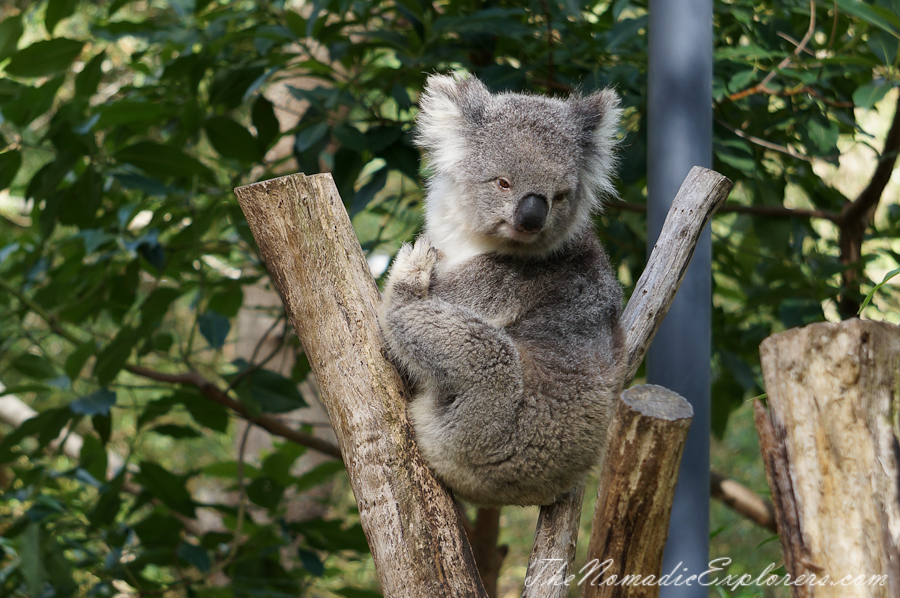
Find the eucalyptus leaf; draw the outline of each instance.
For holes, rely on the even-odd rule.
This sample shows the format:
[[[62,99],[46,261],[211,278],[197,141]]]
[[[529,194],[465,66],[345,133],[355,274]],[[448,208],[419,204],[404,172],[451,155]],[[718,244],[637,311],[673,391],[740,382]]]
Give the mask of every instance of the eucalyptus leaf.
[[[57,38],[48,40],[36,42],[14,54],[11,58],[5,69],[8,74],[20,77],[42,77],[55,74],[65,70],[71,65],[81,52],[85,42],[64,38]]]

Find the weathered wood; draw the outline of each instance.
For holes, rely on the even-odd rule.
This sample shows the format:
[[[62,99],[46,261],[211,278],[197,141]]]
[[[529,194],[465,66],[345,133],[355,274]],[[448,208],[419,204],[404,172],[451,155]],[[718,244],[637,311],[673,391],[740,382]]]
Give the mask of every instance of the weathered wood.
[[[729,179],[714,171],[700,167],[694,167],[688,174],[672,204],[662,229],[647,264],[623,313],[621,321],[625,334],[628,369],[626,380],[631,380],[637,371],[683,279],[701,233],[719,206],[724,203],[734,184]]]
[[[568,595],[569,587],[565,580],[570,574],[570,569],[575,553],[579,529],[580,517],[585,487],[582,482],[554,504],[543,507],[540,512],[535,533],[535,539],[529,560],[522,598],[561,598]]]
[[[720,501],[731,509],[761,526],[773,532],[777,532],[774,508],[772,504],[745,486],[714,471],[710,471],[710,496]]]
[[[618,442],[609,447],[601,471],[597,505],[593,517],[591,538],[588,551],[588,564],[599,568],[598,573],[584,578],[582,598],[639,597],[659,596],[659,585],[614,584],[627,575],[636,575],[643,579],[651,575],[659,579],[678,469],[693,412],[689,403],[677,394],[660,386],[642,385],[626,390],[623,394],[610,428],[611,437]]]
[[[886,598],[900,595],[900,510],[898,420],[900,409],[900,327],[880,322],[851,320],[840,323],[820,323],[769,337],[761,344],[760,353],[769,409],[756,405],[757,427],[776,512],[787,572],[795,579],[803,575],[807,583],[810,575],[836,582],[864,579],[870,584],[806,584],[793,586],[794,597]],[[871,576],[886,576],[881,584]]]
[[[714,171],[700,167],[693,167],[687,176],[673,203],[658,240],[622,316],[622,324],[625,334],[627,365],[626,382],[633,378],[682,281],[700,235],[717,208],[725,201],[733,185],[730,180]],[[569,504],[561,508],[553,505],[541,509],[529,571],[539,571],[539,564],[534,559],[546,559],[539,562],[566,562],[560,572],[563,577],[569,574],[571,562],[569,545],[571,530],[575,526],[572,542],[577,541],[577,526],[581,505],[581,497],[570,494],[561,499]],[[568,588],[561,586],[546,587],[542,598],[565,598]],[[621,441],[610,435],[610,446]],[[523,598],[529,596],[527,587]]]
[[[273,282],[279,292],[290,321],[302,343],[320,387],[322,398],[339,442],[384,595],[393,598],[485,596],[458,513],[446,489],[435,479],[418,452],[407,416],[402,379],[385,356],[376,317],[378,291],[330,174],[313,176],[293,175],[242,187],[235,191]]]

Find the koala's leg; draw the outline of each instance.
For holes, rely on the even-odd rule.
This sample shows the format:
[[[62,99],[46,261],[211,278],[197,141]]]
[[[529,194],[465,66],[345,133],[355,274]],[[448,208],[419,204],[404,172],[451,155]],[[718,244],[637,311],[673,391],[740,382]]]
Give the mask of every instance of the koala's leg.
[[[449,392],[469,394],[484,394],[493,397],[519,393],[523,385],[520,355],[512,339],[503,331],[486,322],[474,313],[436,298],[409,303],[386,314],[386,323],[391,332],[389,342],[393,351],[414,376],[434,381]]]
[[[476,401],[484,397],[486,401],[506,396],[512,398],[519,396],[523,388],[522,371],[518,350],[510,337],[501,329],[497,328],[470,311],[437,298],[429,298],[428,291],[432,272],[439,253],[421,236],[413,246],[405,245],[398,254],[387,281],[380,311],[379,321],[385,338],[393,354],[404,368],[418,380],[426,381],[443,396],[438,400],[451,400],[455,397],[467,396],[467,402]]]

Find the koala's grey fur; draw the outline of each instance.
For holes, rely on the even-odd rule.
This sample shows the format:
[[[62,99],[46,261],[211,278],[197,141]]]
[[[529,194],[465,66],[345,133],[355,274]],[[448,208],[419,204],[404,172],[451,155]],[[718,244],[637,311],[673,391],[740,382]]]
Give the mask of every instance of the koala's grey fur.
[[[620,287],[593,230],[591,214],[599,208],[602,196],[614,192],[609,178],[615,166],[614,137],[619,117],[618,98],[612,89],[566,100],[511,93],[492,95],[478,79],[431,75],[420,99],[416,139],[426,152],[431,173],[426,201],[424,234],[400,250],[388,277],[379,318],[390,352],[415,385],[409,411],[420,449],[432,469],[461,498],[479,505],[549,505],[570,489],[595,465],[605,447],[608,420],[623,383],[623,337],[619,324],[622,296]],[[539,233],[517,229],[517,207],[531,194],[548,209]]]

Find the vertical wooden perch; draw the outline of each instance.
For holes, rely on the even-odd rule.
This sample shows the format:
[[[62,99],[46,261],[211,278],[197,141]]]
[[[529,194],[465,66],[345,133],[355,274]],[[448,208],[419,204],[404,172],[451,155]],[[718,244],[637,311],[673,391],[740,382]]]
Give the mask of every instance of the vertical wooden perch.
[[[322,397],[338,439],[384,593],[390,598],[485,597],[485,593],[457,512],[448,492],[434,477],[419,455],[408,420],[402,381],[384,354],[376,319],[377,290],[349,220],[330,175],[292,175],[239,188],[235,191],[290,321],[302,342],[321,389]],[[707,169],[693,168],[676,199],[654,252],[623,316],[629,365],[629,379],[634,375],[678,287],[702,228],[732,188],[729,180]],[[558,503],[542,509],[529,570],[544,559],[557,559],[568,572],[574,552],[584,487],[580,487]],[[550,589],[533,583],[524,594],[546,598],[565,595],[565,585]]]
[[[625,334],[627,367],[626,382],[634,377],[660,324],[665,316],[688,267],[700,234],[716,210],[726,199],[733,185],[726,177],[705,168],[693,167],[673,202],[657,242],[622,316],[622,324]],[[573,492],[557,504],[542,508],[538,522],[535,542],[528,568],[531,585],[525,588],[522,598],[563,598],[569,594],[566,584],[542,584],[536,578],[539,572],[547,570],[545,563],[561,563],[552,572],[563,578],[569,575],[577,532],[583,492]],[[674,487],[684,437],[679,430],[686,429],[684,415],[671,419],[666,414],[684,412],[683,399],[674,393],[658,393],[657,413],[641,408],[641,416],[648,425],[641,427],[641,434],[649,434],[645,441],[658,443],[663,440],[649,437],[670,428],[675,431],[664,442],[669,442],[667,454],[650,461],[650,467],[668,467],[662,463],[670,456],[678,456],[673,474],[659,481],[663,495]],[[659,575],[672,498],[669,494],[661,536],[649,527],[642,528],[646,535],[632,541],[649,545],[640,561],[632,561],[620,574]],[[632,533],[622,527],[627,523],[604,510],[603,494],[599,494],[597,503],[590,547],[607,546],[597,539],[599,533],[622,537]],[[612,434],[627,428],[633,408],[627,405],[619,405],[610,427],[609,448],[626,441]],[[589,549],[588,559],[599,558],[621,564],[631,546],[613,543],[600,554]],[[645,498],[635,486],[634,493],[625,489],[621,499],[627,503]],[[605,462],[601,467],[600,493],[606,492],[605,478],[611,474]],[[643,515],[649,515],[655,505],[643,504]],[[584,596],[593,596],[591,587],[583,586]]]
[[[900,596],[900,462],[900,443],[900,328],[891,324],[854,319],[840,323],[820,323],[769,337],[759,347],[769,409],[755,403],[757,429],[776,514],[787,573],[806,582],[792,587],[794,597],[886,598]],[[826,576],[836,584],[810,585],[812,574],[818,582]],[[855,586],[858,577],[870,583]],[[885,576],[880,583],[871,576]],[[842,579],[852,584],[840,585]]]
[[[408,420],[402,380],[384,354],[376,317],[378,291],[330,174],[313,176],[293,175],[242,187],[235,190],[273,282],[281,296],[289,319],[302,343],[320,387],[322,398],[337,436],[384,594],[391,598],[485,597],[484,591],[454,503],[420,457]]]

